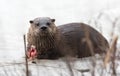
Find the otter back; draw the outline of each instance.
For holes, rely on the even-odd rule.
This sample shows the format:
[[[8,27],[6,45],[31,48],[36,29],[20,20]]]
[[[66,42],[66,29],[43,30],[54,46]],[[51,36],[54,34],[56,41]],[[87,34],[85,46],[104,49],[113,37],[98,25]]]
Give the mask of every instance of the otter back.
[[[95,53],[102,54],[100,53],[105,53],[106,51],[109,47],[107,40],[97,31],[93,28],[88,25],[81,23],[71,23],[63,25],[57,27],[61,33],[64,39],[64,41],[63,41],[66,47],[63,48],[67,48],[70,50],[62,50],[61,48],[61,51],[63,51],[63,54],[67,54],[65,55],[69,54],[80,58],[85,57],[91,56],[92,54],[90,49],[92,48],[92,51]],[[91,43],[90,47],[89,44],[87,42],[87,35],[88,33],[88,38],[91,42]]]

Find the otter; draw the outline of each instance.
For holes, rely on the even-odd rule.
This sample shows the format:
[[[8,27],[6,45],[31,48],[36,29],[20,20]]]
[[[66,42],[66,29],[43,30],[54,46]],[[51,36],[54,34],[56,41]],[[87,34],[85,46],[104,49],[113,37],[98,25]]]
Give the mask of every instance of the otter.
[[[29,30],[27,34],[27,40],[28,42],[27,49],[30,49],[31,44],[32,45],[36,46],[37,52],[37,58],[40,59],[59,59],[57,58],[68,56],[80,58],[92,56],[91,50],[92,50],[94,54],[104,54],[109,47],[108,41],[103,37],[104,36],[92,27],[91,26],[84,23],[70,23],[58,26],[55,25],[55,19],[52,19],[48,17],[39,17],[29,21],[31,25],[30,26]],[[90,41],[90,44],[88,44],[88,41]]]

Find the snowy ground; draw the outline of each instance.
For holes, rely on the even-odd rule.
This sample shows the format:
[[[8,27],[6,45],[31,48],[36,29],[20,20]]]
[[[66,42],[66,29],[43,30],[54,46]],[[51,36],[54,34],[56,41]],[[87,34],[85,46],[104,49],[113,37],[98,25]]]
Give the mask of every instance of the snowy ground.
[[[58,60],[38,60],[37,59],[36,64],[34,64],[30,62],[29,63],[29,70],[30,76],[42,76],[40,75],[45,76],[72,76],[71,73],[71,72],[68,68],[68,66],[64,60],[60,59]],[[19,61],[21,60],[17,61],[15,61],[11,63],[12,62],[1,63],[0,66],[0,76],[25,76],[25,64],[23,60]],[[83,59],[75,59],[70,61],[70,63],[72,70],[74,76],[92,76],[91,73],[93,68],[91,58],[87,58]],[[101,59],[97,59],[96,63],[96,67],[94,64],[95,70],[95,76],[111,76],[111,70],[109,68],[109,64],[106,69],[104,67],[103,69],[103,64]],[[116,69],[117,75],[118,76],[120,75],[120,61],[116,61],[117,67]]]

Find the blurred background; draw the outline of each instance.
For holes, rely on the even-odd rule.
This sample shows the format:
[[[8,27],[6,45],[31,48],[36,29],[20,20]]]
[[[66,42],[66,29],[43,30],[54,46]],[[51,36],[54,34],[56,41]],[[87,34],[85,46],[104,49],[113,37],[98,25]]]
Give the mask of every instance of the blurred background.
[[[115,30],[114,31],[114,35],[116,35],[120,36],[120,0],[0,0],[0,60],[1,60],[0,62],[14,60],[24,57],[23,33],[24,35],[27,31],[29,26],[29,20],[31,20],[37,17],[48,17],[55,18],[56,20],[56,24],[57,26],[63,24],[73,22],[83,22],[87,24],[89,24],[95,28],[99,31],[106,37],[108,41],[110,41],[111,35],[111,31]],[[112,25],[115,23],[115,26]]]

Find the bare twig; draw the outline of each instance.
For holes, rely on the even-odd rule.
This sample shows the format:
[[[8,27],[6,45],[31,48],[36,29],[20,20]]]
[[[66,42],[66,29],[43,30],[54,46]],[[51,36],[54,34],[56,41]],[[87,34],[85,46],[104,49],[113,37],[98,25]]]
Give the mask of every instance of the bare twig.
[[[64,61],[66,64],[70,73],[70,76],[74,76],[73,70],[70,63],[70,57],[66,57],[65,56]]]
[[[92,61],[92,65],[93,67],[91,71],[92,75],[93,76],[95,76],[95,70],[96,62],[95,55],[92,42],[91,41],[89,35],[89,31],[88,30],[90,29],[85,28],[84,31],[85,29],[85,34],[86,40],[88,47],[90,50],[92,57],[91,56]]]
[[[116,50],[115,46],[116,48],[117,39],[118,41],[118,36],[115,36],[112,43],[110,48],[108,50],[105,57],[104,62],[104,66],[105,68],[108,62],[109,64],[111,54],[114,53],[112,52]]]
[[[28,63],[27,59],[27,55],[26,44],[26,36],[24,34],[23,39],[24,37],[24,42],[25,54],[25,61],[26,65],[25,63],[26,67],[26,76],[29,76]]]
[[[113,50],[112,62],[112,67],[113,75],[111,76],[116,76],[116,70],[115,66],[116,54],[116,48],[118,37],[115,37],[113,45],[113,48],[114,52]]]
[[[115,28],[119,19],[120,18],[114,18],[116,19],[112,22],[112,26],[111,37],[110,42],[112,42],[112,38],[115,32]]]

